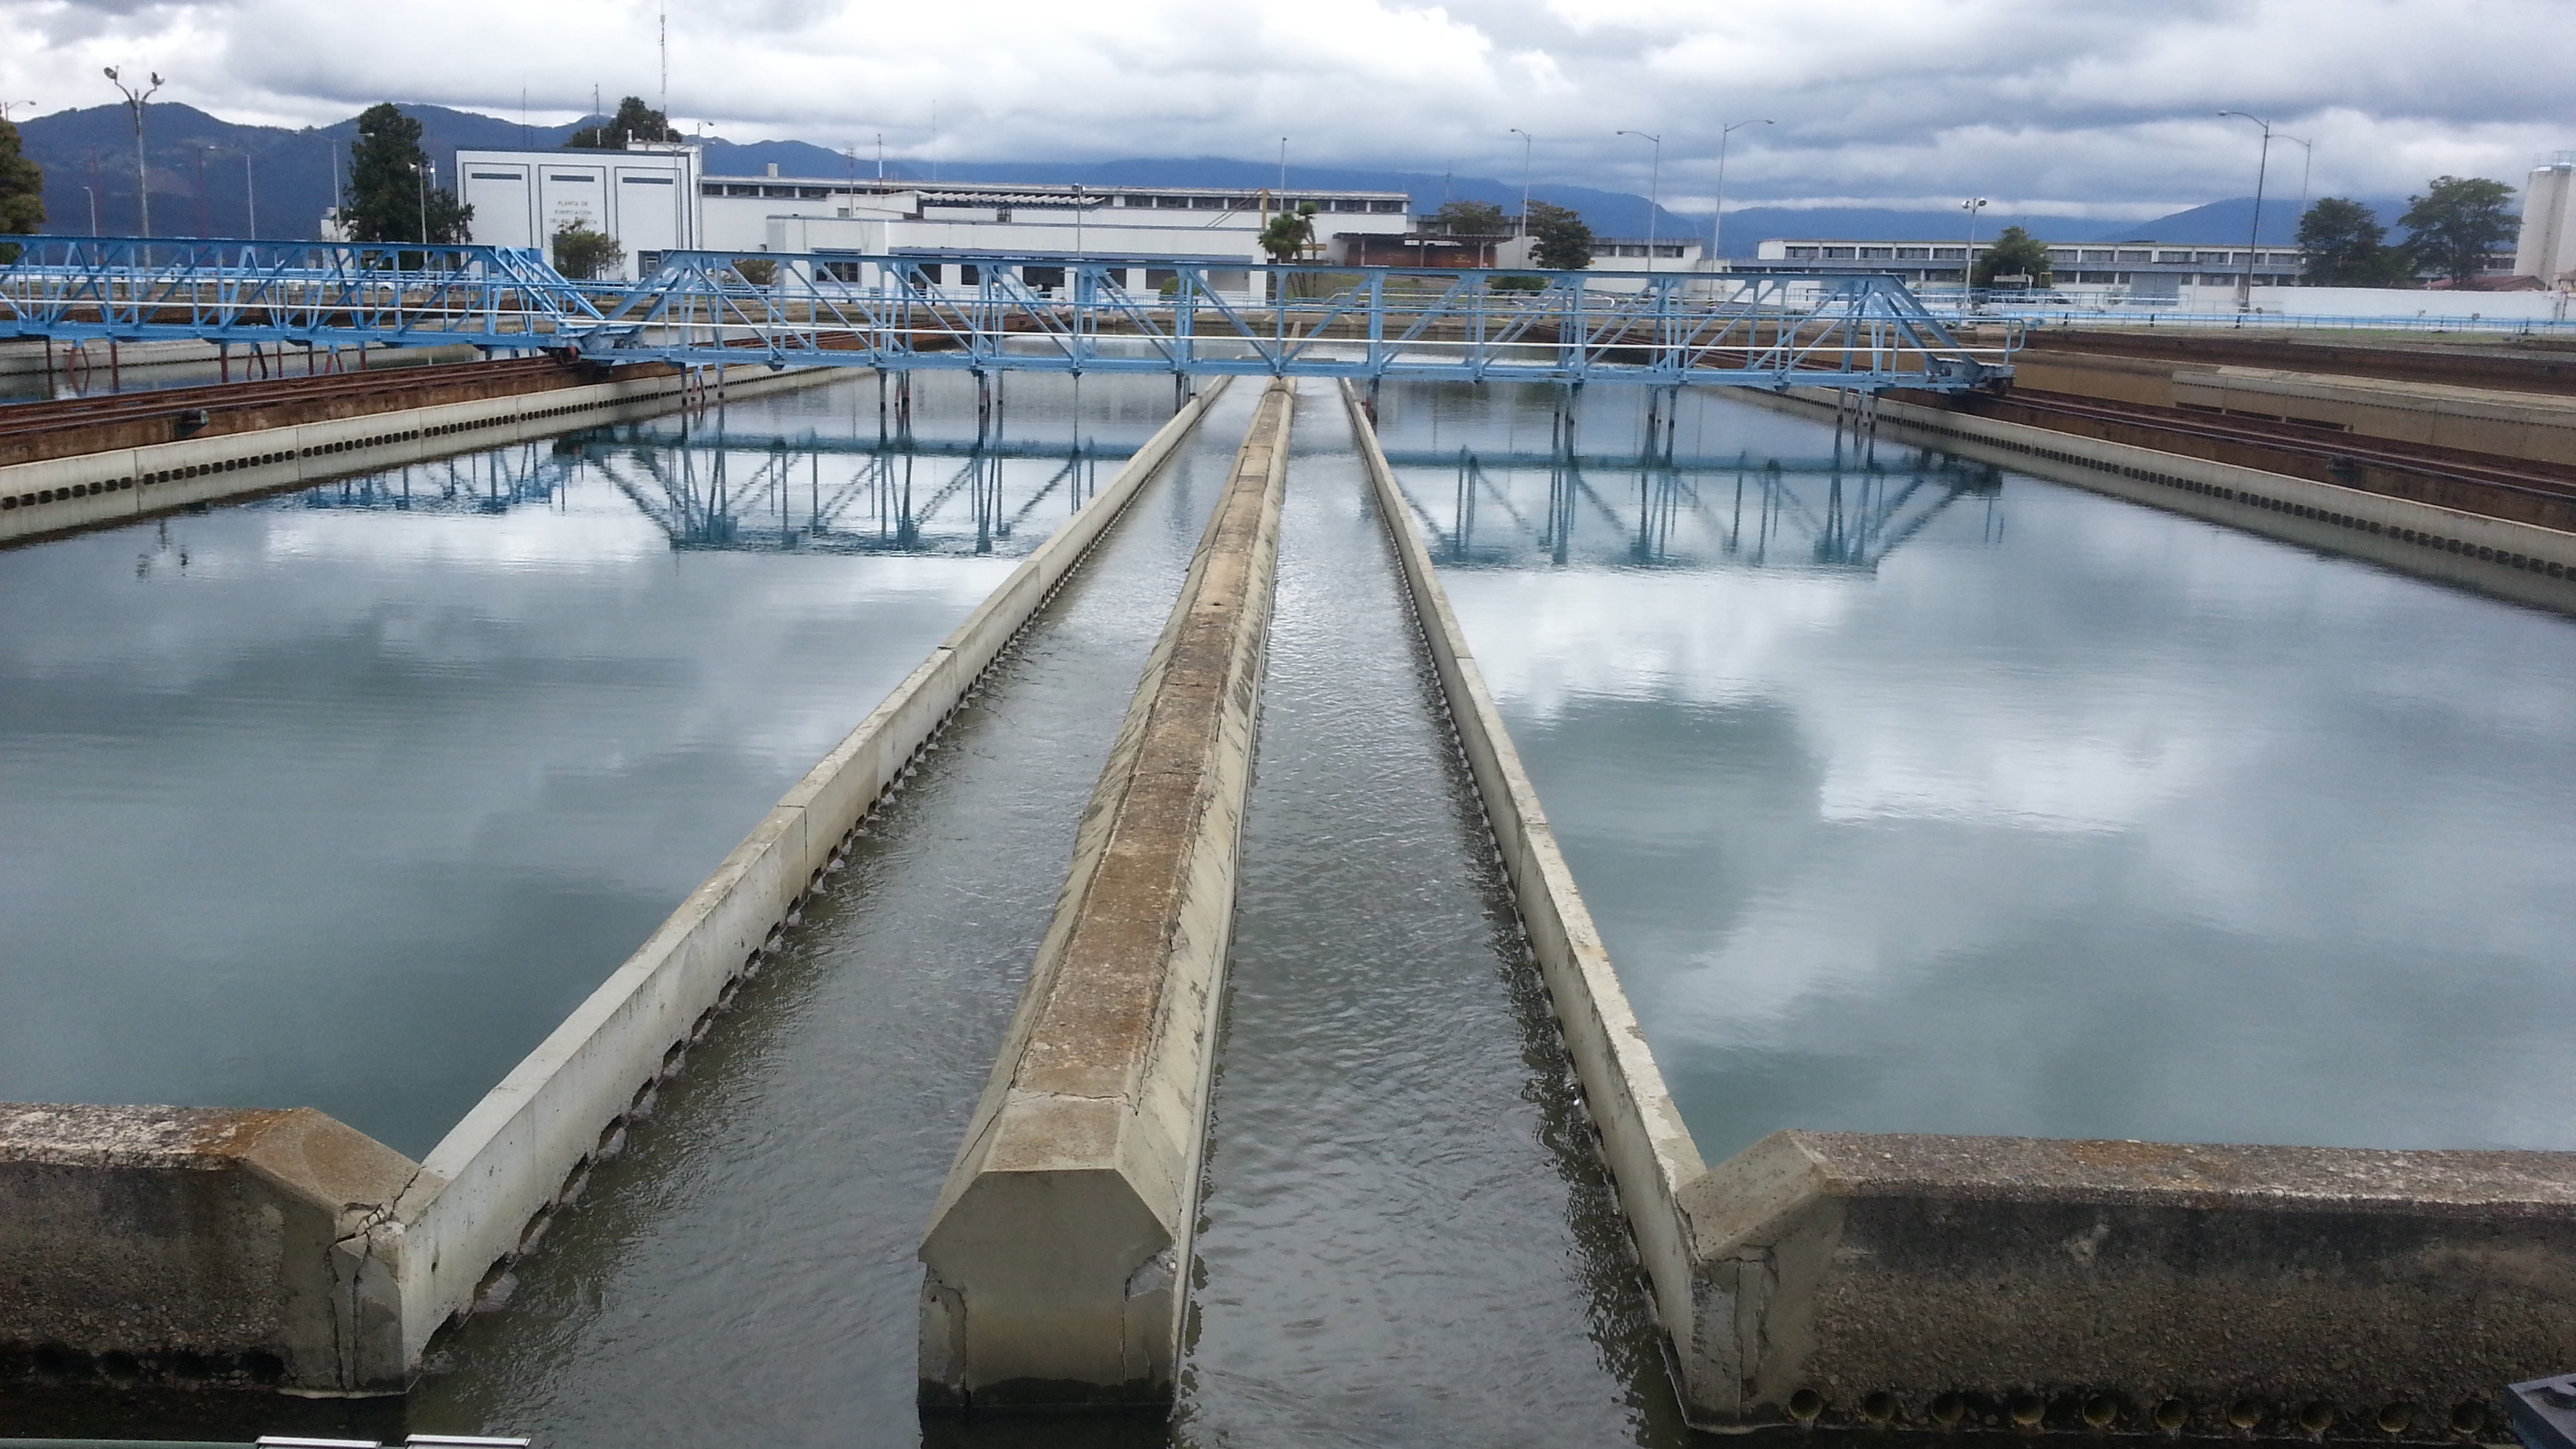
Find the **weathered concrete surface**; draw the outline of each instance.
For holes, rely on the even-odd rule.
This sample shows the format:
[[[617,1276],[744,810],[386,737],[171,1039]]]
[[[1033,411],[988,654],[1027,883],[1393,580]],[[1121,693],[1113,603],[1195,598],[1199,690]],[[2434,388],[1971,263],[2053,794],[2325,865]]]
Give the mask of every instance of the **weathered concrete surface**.
[[[147,1376],[275,1384],[328,1393],[399,1390],[408,1375],[391,1272],[350,1247],[421,1171],[411,1160],[316,1111],[0,1104],[0,1352],[75,1372],[100,1367]]]
[[[1077,834],[1073,863],[1008,1036],[924,1238],[919,1374],[925,1406],[1164,1403],[1172,1397],[1185,1309],[1211,1061],[1231,923],[1241,819],[1249,785],[1294,394],[1276,383],[1263,399]]]
[[[2503,1385],[2576,1362],[2576,1153],[2436,1152],[1781,1132],[1719,1165],[1683,1194],[1697,1233],[1697,1325],[1682,1360],[1694,1409],[1722,1423],[1899,1421],[1931,1425],[1976,1416],[2031,1423],[2301,1433],[2339,1426],[2373,1436],[2442,1437],[2458,1412],[2478,1419]]]

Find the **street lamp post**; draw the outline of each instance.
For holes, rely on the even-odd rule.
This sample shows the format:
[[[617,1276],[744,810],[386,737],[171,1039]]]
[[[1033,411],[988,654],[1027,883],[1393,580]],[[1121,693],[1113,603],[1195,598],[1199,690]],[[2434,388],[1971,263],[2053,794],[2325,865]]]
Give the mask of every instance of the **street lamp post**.
[[[1659,208],[1659,182],[1660,136],[1633,130],[1622,130],[1617,133],[1622,136],[1634,136],[1649,140],[1652,145],[1650,168],[1649,224],[1647,243],[1647,269],[1650,273],[1654,268],[1657,215]]]
[[[1521,135],[1524,141],[1524,170],[1522,204],[1519,220],[1519,233],[1524,240],[1529,236],[1529,219],[1531,164],[1531,155],[1534,139],[1531,134],[1519,127],[1510,127],[1512,133]]]
[[[428,168],[425,162],[413,163],[417,182],[419,213],[420,241],[425,248],[429,242],[427,215]]]
[[[1987,198],[1975,197],[1963,201],[1962,205],[1968,217],[1967,237],[1963,256],[1961,305],[1963,313],[1971,309],[1973,302],[1974,239],[1980,212],[1989,204]]]
[[[121,81],[119,67],[105,67],[104,74],[125,96],[133,118],[135,135],[138,182],[138,211],[139,235],[148,238],[151,234],[148,204],[148,173],[145,158],[144,135],[144,106],[165,82],[157,73],[150,73],[150,84],[139,92]]]
[[[258,236],[256,216],[255,179],[252,153],[246,150],[242,153],[245,170],[245,195],[248,233],[251,239],[256,240]]]
[[[98,212],[96,190],[88,184],[81,187],[87,196],[93,238],[101,235]]]
[[[1728,142],[1734,130],[1753,124],[1774,124],[1772,120],[1755,118],[1732,123],[1722,126],[1718,163],[1715,205],[1713,211],[1710,256],[1713,265],[1722,265],[1721,247],[1723,194],[1727,163]]]
[[[2254,270],[2258,254],[2260,221],[2264,189],[2268,168],[2268,147],[2273,134],[2273,127],[2269,121],[2241,111],[2221,111],[2220,118],[2236,117],[2252,121],[2262,129],[2262,143],[2258,161],[2258,180],[2245,267],[2240,285],[2239,311],[2250,310]]]

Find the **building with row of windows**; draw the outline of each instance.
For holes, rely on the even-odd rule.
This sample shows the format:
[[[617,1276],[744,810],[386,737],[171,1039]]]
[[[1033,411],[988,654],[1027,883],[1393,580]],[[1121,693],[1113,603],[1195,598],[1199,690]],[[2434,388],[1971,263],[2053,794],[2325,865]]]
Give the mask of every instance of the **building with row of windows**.
[[[1422,227],[1403,192],[1304,189],[1278,195],[1259,189],[920,182],[857,177],[705,176],[699,147],[672,144],[623,150],[461,151],[455,157],[460,199],[472,207],[473,241],[542,249],[565,227],[583,227],[618,239],[622,253],[610,275],[627,279],[651,273],[667,251],[904,255],[924,279],[938,285],[967,286],[980,276],[979,258],[1004,253],[1041,258],[1166,257],[1217,264],[1265,262],[1258,233],[1279,211],[1314,206],[1314,259],[1353,266],[1528,267],[1530,242],[1519,236],[1467,237]],[[1704,248],[1697,238],[1609,238],[1594,242],[1594,267],[1622,271],[1692,271],[1704,268]],[[1228,271],[1217,279],[1221,292],[1250,288],[1249,273]],[[1149,286],[1148,268],[1137,268],[1130,287]]]
[[[2053,289],[2085,301],[2169,302],[2186,309],[2230,304],[2250,269],[2248,248],[2126,243],[2049,247]],[[1735,263],[1737,272],[1879,273],[1900,276],[1917,288],[1959,287],[1972,252],[1965,240],[1884,242],[1813,238],[1770,239],[1759,244],[1756,258]],[[2295,249],[2261,248],[2250,252],[2253,286],[2262,287],[2295,284],[2304,270],[2303,253]],[[1990,246],[1982,242],[1974,246],[1974,255],[1982,258]]]
[[[1230,188],[931,183],[853,177],[707,177],[698,147],[675,145],[615,151],[459,151],[460,199],[472,207],[473,240],[492,245],[543,248],[566,227],[581,227],[617,238],[622,251],[613,275],[630,278],[651,273],[670,250],[895,255],[918,258],[913,270],[935,285],[967,285],[978,273],[976,259],[1002,253],[1044,258],[1163,257],[1223,265],[1261,262],[1260,229],[1277,213],[1312,204],[1319,256],[1338,261],[1411,230],[1410,199],[1402,192],[1302,190],[1284,195]],[[1235,273],[1227,291],[1251,287],[1250,273]]]

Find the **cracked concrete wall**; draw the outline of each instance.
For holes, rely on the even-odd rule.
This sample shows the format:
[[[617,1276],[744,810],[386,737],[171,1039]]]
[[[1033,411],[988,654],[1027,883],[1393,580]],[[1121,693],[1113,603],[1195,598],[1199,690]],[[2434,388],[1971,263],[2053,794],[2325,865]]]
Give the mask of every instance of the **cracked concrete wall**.
[[[2429,1438],[2493,1428],[2484,1411],[2505,1384],[2576,1364],[2576,1154],[2343,1149],[1781,1132],[1719,1165],[1685,1194],[1698,1232],[1697,1322],[1684,1359],[1693,1408],[1714,1422],[1969,1425]]]
[[[1155,1404],[1172,1399],[1183,1325],[1208,1092],[1273,589],[1294,392],[1274,382],[1259,407],[1077,833],[1074,860],[1009,1033],[924,1239],[919,1374],[925,1406]]]
[[[318,1112],[167,1107],[0,1104],[0,1347],[55,1371],[285,1386],[324,1392],[399,1391],[409,1375],[392,1281],[366,1238],[419,1170],[417,1163]]]

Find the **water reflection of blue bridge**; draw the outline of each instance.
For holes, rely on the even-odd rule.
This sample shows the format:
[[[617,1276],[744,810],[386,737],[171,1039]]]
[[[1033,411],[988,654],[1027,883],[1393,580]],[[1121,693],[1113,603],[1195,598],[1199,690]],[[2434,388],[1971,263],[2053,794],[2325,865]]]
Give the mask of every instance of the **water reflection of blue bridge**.
[[[1967,390],[2009,375],[2009,346],[1964,345],[1894,277],[1613,271],[1547,272],[1249,264],[1200,258],[1095,256],[666,253],[656,273],[635,283],[580,284],[556,274],[537,251],[507,248],[41,236],[9,239],[16,258],[0,266],[0,336],[68,341],[182,339],[253,345],[467,344],[493,352],[554,351],[601,361],[958,370],[1255,375],[1722,386]],[[973,282],[947,283],[950,267]]]
[[[1535,551],[1559,565],[1586,562],[1647,566],[1731,562],[1755,566],[1871,571],[1963,495],[1995,496],[2000,474],[1990,466],[1911,448],[1890,463],[1869,448],[1825,458],[1707,457],[1458,450],[1448,453],[1388,451],[1412,505],[1445,562],[1519,564]],[[1444,472],[1452,482],[1444,501],[1428,485]]]

